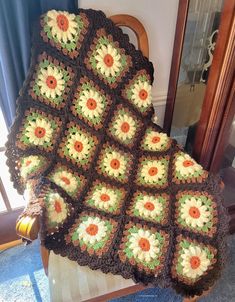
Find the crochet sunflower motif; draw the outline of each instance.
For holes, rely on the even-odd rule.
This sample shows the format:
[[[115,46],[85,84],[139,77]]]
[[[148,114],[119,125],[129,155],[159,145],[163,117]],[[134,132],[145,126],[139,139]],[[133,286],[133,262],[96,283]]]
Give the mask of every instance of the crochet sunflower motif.
[[[170,148],[171,143],[171,139],[164,133],[159,132],[150,127],[148,127],[146,131],[141,145],[141,149],[147,151],[157,151],[162,152],[160,151],[165,151]]]
[[[99,181],[100,180],[96,180],[92,186],[91,190],[90,190],[88,195],[85,200],[85,202],[88,206],[102,210],[108,213],[119,214],[125,195],[126,194],[124,189],[119,189],[115,187]]]
[[[141,123],[136,116],[131,113],[130,110],[121,105],[119,105],[113,115],[112,121],[111,122],[109,126],[108,133],[115,139],[119,142],[130,147],[132,147],[135,141],[136,136],[141,128]]]
[[[151,99],[152,101],[151,90],[151,84],[149,76],[146,72],[145,70],[142,70],[138,72],[137,73],[133,79],[129,81],[129,83],[122,92],[123,97],[125,98],[133,105],[143,114],[145,115],[149,111],[152,106]]]
[[[22,123],[21,130],[18,136],[19,140],[17,142],[18,148],[25,149],[31,147],[35,147],[41,149],[43,149],[48,152],[52,150],[57,137],[59,133],[59,128],[62,123],[60,119],[49,114],[47,114],[42,111],[31,108],[25,111],[25,117]]]
[[[141,218],[145,220],[159,223],[163,224],[167,224],[167,220],[169,201],[169,196],[166,194],[157,194],[153,195],[143,191],[144,192],[135,192],[135,193],[132,199],[129,210],[127,212],[131,216]]]
[[[212,236],[216,230],[215,226],[217,222],[217,217],[216,206],[213,200],[213,197],[206,192],[192,191],[184,191],[177,194],[176,213],[176,220],[179,226],[183,228],[202,233]]]
[[[33,176],[35,176],[44,171],[48,165],[47,159],[44,157],[40,155],[30,155],[28,156],[22,157],[19,162],[20,175],[24,180],[28,179]]]
[[[55,230],[67,219],[69,215],[70,217],[71,208],[70,206],[62,196],[58,193],[52,190],[50,190],[45,194],[44,199],[43,199],[47,210],[46,213],[47,224],[50,232]]]
[[[137,174],[136,183],[139,185],[144,185],[148,187],[161,187],[163,188],[167,186],[168,167],[169,163],[169,157],[161,157],[157,158],[151,157],[141,157],[139,161],[139,164]]]
[[[72,122],[67,125],[67,130],[65,131],[66,137],[61,141],[60,147],[58,151],[59,155],[63,158],[65,157],[69,160],[78,165],[88,169],[90,163],[94,154],[95,149],[98,142],[97,138],[86,131],[79,126]]]
[[[201,182],[207,177],[208,173],[204,170],[203,170],[202,166],[197,163],[196,162],[196,161],[187,154],[183,152],[179,152],[175,154],[174,159],[174,176],[173,181],[177,183],[196,182],[196,181]]]
[[[102,123],[107,115],[107,110],[110,108],[111,100],[109,96],[105,94],[104,90],[101,89],[86,77],[80,79],[80,84],[75,95],[71,109],[74,115],[77,116],[96,129],[96,130],[102,127]]]
[[[121,275],[138,283],[167,286],[171,286],[185,296],[199,295],[213,285],[224,263],[226,223],[228,219],[222,203],[218,177],[209,174],[155,123],[151,92],[153,77],[153,65],[129,41],[127,36],[99,11],[79,9],[77,15],[67,12],[52,10],[43,15],[35,28],[31,66],[17,102],[17,115],[6,145],[7,162],[14,185],[20,194],[28,190],[30,202],[22,215],[29,216],[41,215],[41,226],[40,237],[46,248],[90,268]]]
[[[198,280],[212,268],[212,266],[216,261],[215,256],[217,251],[211,246],[202,244],[194,240],[188,239],[190,238],[185,238],[181,235],[177,237],[177,242],[178,242],[174,256],[172,271],[172,276],[177,279],[189,285],[191,285],[198,281]]]
[[[41,23],[42,27],[41,35],[44,41],[49,43],[53,46],[62,51],[65,55],[68,54],[72,58],[77,57],[85,34],[87,33],[87,29],[89,24],[88,20],[85,14],[81,13],[78,15],[67,13],[69,12],[52,10],[46,13],[41,19]]]
[[[97,169],[98,173],[103,174],[103,175],[121,182],[127,182],[130,174],[132,162],[132,158],[131,154],[123,152],[123,151],[111,145],[106,144],[102,150],[98,161],[98,167]]]
[[[71,67],[65,67],[63,63],[60,63],[56,60],[49,56],[45,52],[38,57],[38,65],[36,65],[36,71],[33,76],[34,80],[30,82],[31,89],[29,92],[33,99],[38,100],[52,106],[53,107],[59,109],[65,106],[65,102],[67,98],[70,87],[72,83],[73,73]]]
[[[75,247],[79,246],[82,251],[87,251],[91,255],[95,254],[99,256],[107,252],[109,248],[116,229],[117,223],[112,219],[103,218],[102,216],[93,213],[89,213],[83,212],[80,217],[72,227],[69,231],[69,234],[65,236],[66,242],[68,243],[72,243]]]
[[[65,166],[58,164],[54,167],[54,168],[52,172],[48,175],[48,178],[58,186],[62,188],[67,194],[74,198],[76,198],[79,194],[83,188],[85,184],[85,177],[76,173],[69,169]]]
[[[124,236],[118,252],[121,261],[124,262],[129,261],[132,265],[136,265],[139,269],[144,271],[147,273],[154,273],[156,277],[161,271],[163,266],[166,248],[167,248],[169,236],[163,231],[152,228],[150,229],[145,226],[139,224],[135,225],[130,222],[130,223],[125,226]]]
[[[127,71],[132,65],[131,56],[127,55],[125,50],[119,46],[119,42],[115,41],[111,35],[106,33],[105,29],[101,29],[97,31],[96,36],[91,46],[91,50],[88,54],[88,58],[85,59],[85,63],[88,69],[92,70],[96,74],[106,83],[113,88],[117,87],[118,82],[122,79]]]

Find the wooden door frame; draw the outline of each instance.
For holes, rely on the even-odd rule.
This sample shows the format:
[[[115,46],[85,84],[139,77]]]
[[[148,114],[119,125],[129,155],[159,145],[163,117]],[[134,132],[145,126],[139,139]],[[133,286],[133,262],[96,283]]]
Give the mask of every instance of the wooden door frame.
[[[163,129],[170,135],[171,125],[172,123],[176,96],[181,60],[182,55],[184,38],[185,34],[187,20],[189,4],[189,0],[179,0],[178,11],[176,25],[175,35],[174,42],[172,59],[169,80],[167,97]]]
[[[215,50],[208,80],[201,113],[196,132],[196,135],[193,150],[193,155],[206,169],[215,171],[217,173],[219,167],[217,164],[217,171],[213,167],[213,158],[221,127],[226,108],[228,106],[229,98],[234,80],[235,60],[235,20],[234,16],[235,10],[235,0],[225,0],[224,6],[222,11],[221,18]]]
[[[212,168],[211,164],[214,150],[218,137],[223,115],[232,85],[234,73],[234,20],[235,0],[225,0],[222,12],[217,41],[206,89],[201,114],[196,133],[193,151],[193,155],[205,168],[210,170]],[[164,124],[164,129],[169,135],[170,132],[173,116],[181,58],[182,54],[184,38],[188,12],[189,0],[180,0],[179,3],[173,52],[166,105]]]

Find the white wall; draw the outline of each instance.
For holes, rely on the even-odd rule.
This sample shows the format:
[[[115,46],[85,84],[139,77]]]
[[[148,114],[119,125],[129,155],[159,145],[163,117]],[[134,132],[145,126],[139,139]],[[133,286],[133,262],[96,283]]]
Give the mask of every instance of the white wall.
[[[150,59],[153,63],[155,70],[154,77],[155,77],[152,94],[153,96],[153,101],[156,113],[158,117],[158,123],[162,125],[164,117],[165,106],[168,84],[171,62],[174,38],[178,6],[178,0],[79,0],[79,7],[84,8],[91,8],[101,10],[105,12],[107,16],[124,13],[134,16],[140,20],[146,29],[148,35],[150,51]],[[135,42],[134,39],[134,35],[131,35],[131,41]],[[125,30],[126,33],[131,33],[127,30]]]

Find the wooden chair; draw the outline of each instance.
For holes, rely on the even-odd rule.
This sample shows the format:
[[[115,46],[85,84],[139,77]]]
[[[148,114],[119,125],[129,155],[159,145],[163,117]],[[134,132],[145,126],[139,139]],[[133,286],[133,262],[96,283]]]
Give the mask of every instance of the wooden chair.
[[[123,14],[110,16],[110,19],[118,26],[122,26],[130,28],[134,32],[136,36],[139,50],[141,50],[144,56],[149,57],[149,47],[147,34],[144,27],[139,20],[132,16]],[[16,227],[16,231],[19,236],[28,241],[32,241],[37,239],[39,231],[40,226],[38,217],[34,217],[24,216],[17,222]],[[146,286],[138,284],[128,287],[104,295],[87,300],[86,301],[92,302],[105,301],[134,293],[141,290],[146,289]],[[41,253],[42,261],[46,275],[48,273],[49,251],[45,247],[41,246]],[[195,297],[189,299],[185,297],[184,302],[191,302],[196,301],[199,297]]]

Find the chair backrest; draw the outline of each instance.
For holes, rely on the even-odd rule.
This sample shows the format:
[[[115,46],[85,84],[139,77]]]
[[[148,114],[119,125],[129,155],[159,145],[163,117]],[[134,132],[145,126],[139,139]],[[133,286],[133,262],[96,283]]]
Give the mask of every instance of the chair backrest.
[[[113,21],[115,25],[120,26],[124,26],[130,28],[135,34],[137,38],[137,41],[139,50],[141,50],[144,56],[148,58],[149,56],[149,47],[147,34],[144,27],[140,21],[136,18],[132,16],[125,14],[117,14],[119,15],[114,15],[110,17],[109,18]]]

